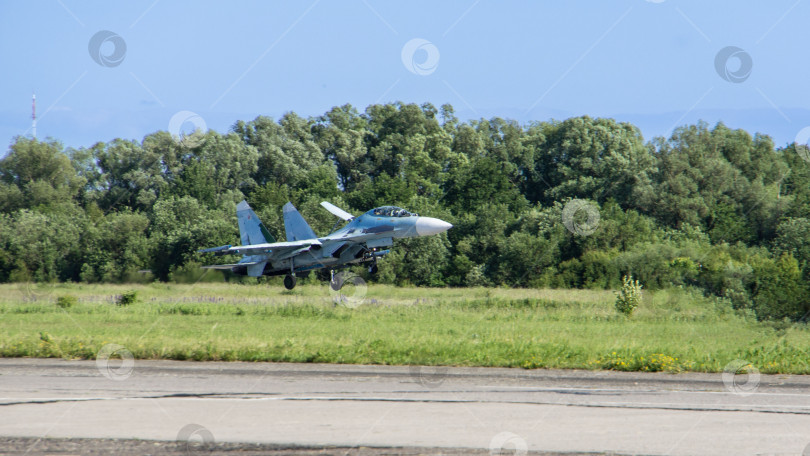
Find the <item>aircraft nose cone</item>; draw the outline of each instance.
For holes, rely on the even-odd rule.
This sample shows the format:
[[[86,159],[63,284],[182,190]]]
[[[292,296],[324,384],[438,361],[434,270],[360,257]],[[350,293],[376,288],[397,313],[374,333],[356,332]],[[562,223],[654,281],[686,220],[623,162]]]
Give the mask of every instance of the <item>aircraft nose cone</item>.
[[[415,225],[418,236],[424,236],[438,234],[446,231],[451,228],[453,225],[442,220],[429,217],[419,217]]]

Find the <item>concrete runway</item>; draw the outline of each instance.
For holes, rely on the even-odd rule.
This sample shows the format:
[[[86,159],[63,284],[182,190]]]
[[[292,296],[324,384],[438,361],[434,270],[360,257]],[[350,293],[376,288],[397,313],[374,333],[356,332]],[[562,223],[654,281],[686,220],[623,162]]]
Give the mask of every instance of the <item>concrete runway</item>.
[[[413,447],[484,450],[496,454],[525,454],[529,452],[590,452],[614,454],[683,455],[810,455],[810,378],[799,376],[726,377],[716,374],[633,373],[475,368],[437,368],[339,365],[147,361],[111,362],[22,359],[0,359],[0,436],[43,437],[126,438],[178,441],[246,442],[291,445],[353,447]]]

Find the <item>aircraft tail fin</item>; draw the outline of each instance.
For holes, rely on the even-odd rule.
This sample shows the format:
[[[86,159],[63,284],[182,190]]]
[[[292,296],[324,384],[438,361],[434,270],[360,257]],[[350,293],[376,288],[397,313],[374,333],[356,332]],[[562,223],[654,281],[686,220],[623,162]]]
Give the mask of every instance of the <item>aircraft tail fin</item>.
[[[244,200],[237,205],[237,217],[241,240],[242,245],[250,245],[276,242],[274,238],[269,232],[245,200]]]
[[[286,235],[286,239],[288,242],[293,241],[313,239],[318,237],[291,202],[288,202],[283,208],[283,213]]]

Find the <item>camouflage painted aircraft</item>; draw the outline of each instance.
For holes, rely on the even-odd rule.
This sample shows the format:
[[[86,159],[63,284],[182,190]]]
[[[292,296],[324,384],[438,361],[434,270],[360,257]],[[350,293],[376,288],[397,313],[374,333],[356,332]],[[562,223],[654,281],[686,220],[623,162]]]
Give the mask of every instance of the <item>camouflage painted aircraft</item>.
[[[377,259],[390,252],[381,248],[392,246],[394,238],[405,238],[438,234],[452,228],[451,224],[435,218],[423,217],[396,206],[384,206],[373,209],[357,217],[327,202],[320,203],[324,208],[337,217],[350,223],[323,237],[318,237],[290,201],[282,208],[287,241],[277,243],[245,200],[237,205],[237,216],[242,245],[236,246],[227,245],[200,250],[200,252],[218,255],[241,254],[242,258],[238,263],[204,266],[204,268],[229,270],[236,274],[257,277],[264,275],[285,275],[284,286],[288,289],[293,289],[296,283],[296,274],[324,268],[332,270],[362,263],[369,263],[369,273],[377,273]],[[331,286],[339,288],[340,284],[333,282]]]

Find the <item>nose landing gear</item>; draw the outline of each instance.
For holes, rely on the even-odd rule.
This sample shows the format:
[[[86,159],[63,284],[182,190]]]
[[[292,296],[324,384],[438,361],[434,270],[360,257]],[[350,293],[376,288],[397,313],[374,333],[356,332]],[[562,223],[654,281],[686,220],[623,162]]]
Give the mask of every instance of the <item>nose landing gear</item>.
[[[335,270],[330,270],[330,286],[333,291],[339,291],[342,287],[343,283],[342,282],[342,278],[340,275],[336,275],[334,271]]]
[[[368,267],[368,272],[371,274],[376,274],[378,271],[376,249],[369,249],[367,245],[366,249],[369,254],[370,254],[372,260],[372,264]]]

